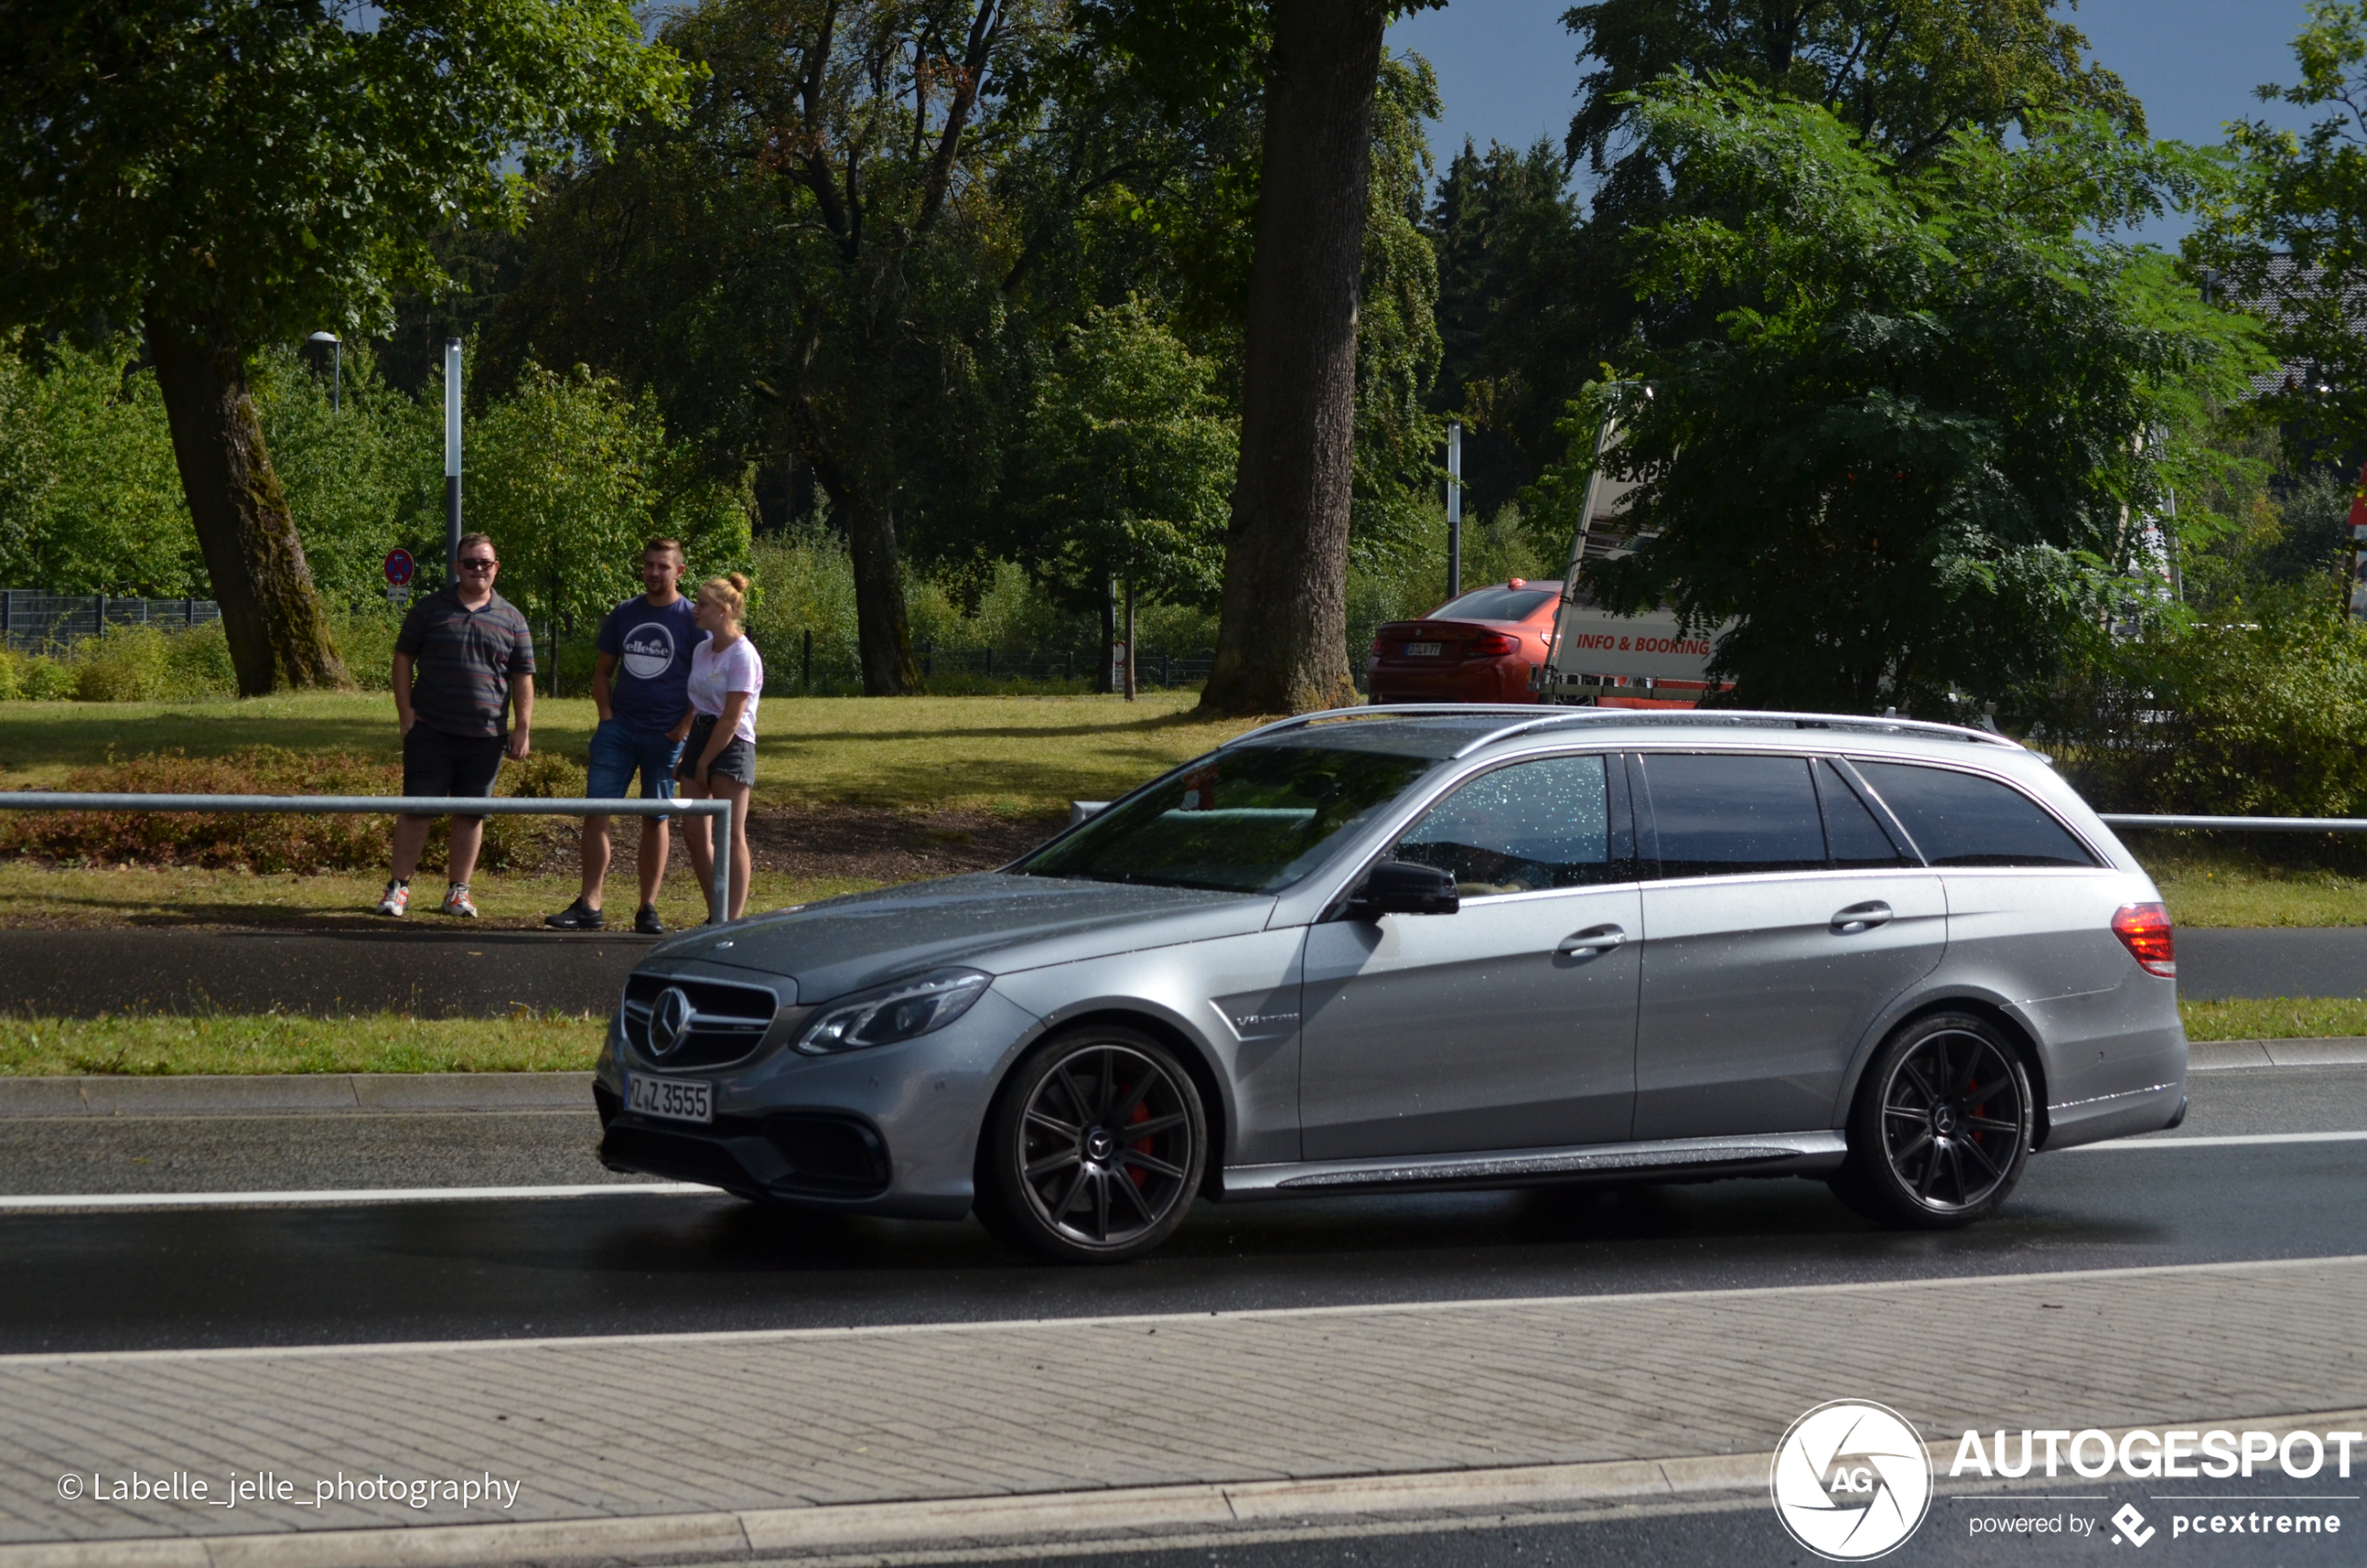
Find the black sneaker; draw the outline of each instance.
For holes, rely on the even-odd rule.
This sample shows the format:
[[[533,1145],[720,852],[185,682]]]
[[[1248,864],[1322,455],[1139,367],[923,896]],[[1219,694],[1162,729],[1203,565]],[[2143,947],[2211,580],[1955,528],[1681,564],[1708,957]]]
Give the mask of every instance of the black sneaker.
[[[587,907],[580,895],[565,911],[545,917],[546,926],[565,930],[596,931],[604,928],[604,916],[601,910]]]
[[[635,920],[635,929],[638,934],[654,936],[665,934],[666,929],[653,906],[644,905],[638,909]]]

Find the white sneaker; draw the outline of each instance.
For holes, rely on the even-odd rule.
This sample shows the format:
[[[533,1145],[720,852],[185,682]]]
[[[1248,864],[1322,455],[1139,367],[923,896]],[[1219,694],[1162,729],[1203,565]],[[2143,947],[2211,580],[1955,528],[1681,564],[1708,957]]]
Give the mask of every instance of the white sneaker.
[[[390,880],[376,910],[377,915],[399,918],[406,915],[410,893],[408,887],[402,883]]]
[[[455,883],[449,885],[440,910],[445,915],[473,919],[479,915],[478,907],[470,900],[468,884]]]

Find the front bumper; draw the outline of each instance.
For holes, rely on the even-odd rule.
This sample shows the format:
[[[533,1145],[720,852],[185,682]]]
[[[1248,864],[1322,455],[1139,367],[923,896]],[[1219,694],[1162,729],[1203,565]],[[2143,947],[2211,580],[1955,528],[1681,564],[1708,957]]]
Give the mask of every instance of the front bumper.
[[[744,1062],[715,1070],[674,1073],[636,1060],[613,1021],[595,1070],[594,1093],[605,1129],[599,1155],[606,1167],[714,1186],[753,1199],[801,1207],[910,1218],[958,1220],[971,1208],[977,1140],[1003,1066],[1037,1020],[991,989],[952,1025],[914,1041],[837,1056],[805,1057],[784,1043],[767,1046]],[[695,1125],[625,1111],[625,1076],[634,1073],[706,1080],[713,1087],[714,1122]]]

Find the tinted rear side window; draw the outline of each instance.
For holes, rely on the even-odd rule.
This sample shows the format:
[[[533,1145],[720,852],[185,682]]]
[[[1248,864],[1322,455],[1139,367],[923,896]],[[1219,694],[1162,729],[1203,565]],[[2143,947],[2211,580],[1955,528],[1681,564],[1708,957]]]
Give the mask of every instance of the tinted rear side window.
[[[1942,866],[2093,866],[2096,860],[2073,836],[2043,809],[2013,788],[1991,779],[1941,768],[1856,760],[1855,766],[1906,827],[1931,865]]]
[[[1727,755],[1649,754],[1643,760],[1662,878],[1725,876],[1827,868],[1828,863],[1816,792],[1804,758]]]
[[[1823,806],[1827,839],[1834,866],[1840,869],[1883,868],[1921,864],[1895,844],[1877,818],[1828,760],[1813,765],[1817,786]]]

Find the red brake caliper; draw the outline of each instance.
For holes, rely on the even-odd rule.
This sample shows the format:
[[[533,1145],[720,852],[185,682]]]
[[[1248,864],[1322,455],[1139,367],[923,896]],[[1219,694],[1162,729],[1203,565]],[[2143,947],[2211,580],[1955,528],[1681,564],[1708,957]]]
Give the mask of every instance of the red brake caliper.
[[[1129,1166],[1128,1174],[1139,1191],[1147,1185],[1148,1173],[1142,1166]],[[1146,1104],[1138,1102],[1129,1117],[1129,1124],[1146,1122],[1151,1118]],[[1152,1153],[1152,1139],[1145,1138],[1134,1142],[1130,1147],[1138,1153],[1148,1155]]]

